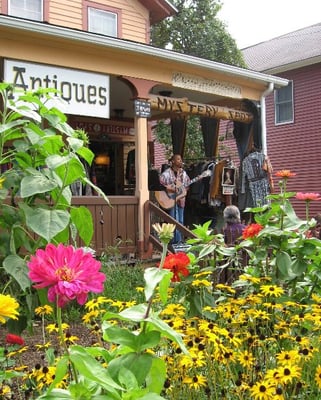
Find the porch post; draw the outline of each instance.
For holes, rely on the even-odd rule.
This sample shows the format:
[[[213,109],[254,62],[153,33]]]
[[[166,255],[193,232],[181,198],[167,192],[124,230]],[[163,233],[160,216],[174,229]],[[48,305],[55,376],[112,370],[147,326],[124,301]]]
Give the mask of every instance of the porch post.
[[[136,182],[135,195],[138,199],[138,224],[137,231],[138,237],[137,248],[139,257],[142,258],[148,257],[149,253],[145,248],[145,204],[149,200],[148,179],[148,119],[150,116],[150,106],[148,101],[151,88],[159,83],[159,82],[127,76],[122,76],[121,79],[129,83],[133,94],[133,99],[135,102],[135,117],[134,121],[135,135],[135,170]],[[145,112],[145,107],[149,106],[149,112]],[[140,102],[142,108],[138,107]]]
[[[144,239],[145,241],[144,232],[144,205],[149,198],[148,181],[148,148],[147,141],[148,125],[147,118],[137,116],[134,123],[135,129],[135,150],[136,148],[135,157],[136,185],[135,195],[138,199],[138,251],[141,256],[144,252]]]

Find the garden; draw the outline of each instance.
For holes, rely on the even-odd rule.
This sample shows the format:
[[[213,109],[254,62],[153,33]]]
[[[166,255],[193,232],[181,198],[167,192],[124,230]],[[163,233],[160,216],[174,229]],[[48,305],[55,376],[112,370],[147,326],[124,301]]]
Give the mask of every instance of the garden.
[[[94,156],[86,146],[88,139],[85,132],[73,130],[67,123],[66,116],[59,111],[59,99],[47,89],[21,95],[13,101],[11,86],[1,82],[0,93],[2,100],[0,135],[1,166],[10,165],[0,176],[0,272],[1,276],[0,319],[2,333],[0,337],[0,399],[36,399],[195,400],[227,400],[318,399],[321,391],[321,242],[316,219],[309,215],[310,202],[321,200],[319,193],[299,193],[287,191],[287,182],[296,178],[294,173],[286,169],[274,173],[279,181],[279,192],[269,196],[269,204],[249,210],[253,222],[246,227],[239,242],[232,247],[225,246],[223,235],[211,231],[209,222],[194,227],[195,238],[189,240],[190,248],[187,253],[168,254],[168,245],[173,235],[174,226],[170,224],[154,224],[154,229],[163,245],[160,261],[151,266],[121,266],[111,262],[107,254],[98,258],[90,247],[93,229],[90,213],[85,207],[72,207],[70,185],[79,180],[88,183],[81,159],[91,163]],[[297,216],[291,204],[293,197],[306,203],[306,215],[303,220]],[[220,281],[220,272],[227,269],[235,272],[236,279],[229,285]],[[36,328],[39,343],[30,340]],[[77,237],[81,238],[85,246],[77,246]],[[83,337],[76,336],[81,324]],[[28,355],[32,352],[32,363],[28,362]]]

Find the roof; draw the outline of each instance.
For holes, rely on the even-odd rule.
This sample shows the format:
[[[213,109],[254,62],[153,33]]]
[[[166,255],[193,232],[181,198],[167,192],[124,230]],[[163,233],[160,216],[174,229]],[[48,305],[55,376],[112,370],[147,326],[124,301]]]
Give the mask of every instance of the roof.
[[[152,61],[161,62],[163,66],[167,63],[174,65],[196,66],[201,71],[214,71],[224,76],[239,80],[252,81],[265,86],[272,83],[275,87],[287,86],[288,82],[286,79],[271,75],[264,74],[259,72],[238,67],[192,56],[189,55],[155,47],[149,45],[108,36],[101,35],[43,23],[0,15],[0,31],[6,30],[12,33],[15,29],[21,35],[29,35],[46,37],[62,41],[71,41],[83,45],[99,47],[104,50],[109,49],[119,53],[127,53],[137,57],[143,57]]]
[[[254,45],[241,50],[248,68],[254,70],[267,73],[275,74],[286,71],[321,62],[321,23],[303,28]]]
[[[143,5],[146,8],[150,10],[150,20],[151,24],[154,24],[163,20],[166,18],[171,16],[177,13],[177,9],[167,0],[139,0]]]

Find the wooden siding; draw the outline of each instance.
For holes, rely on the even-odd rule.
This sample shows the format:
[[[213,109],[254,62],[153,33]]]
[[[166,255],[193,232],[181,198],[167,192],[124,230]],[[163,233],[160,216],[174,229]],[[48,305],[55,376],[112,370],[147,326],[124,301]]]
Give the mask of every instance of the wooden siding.
[[[70,0],[63,2],[59,0],[51,0],[49,4],[49,18],[48,22],[51,24],[62,26],[74,29],[82,29],[82,0]]]
[[[124,39],[136,41],[142,43],[146,43],[146,39],[148,35],[149,25],[149,15],[148,10],[143,7],[137,0],[131,0],[130,2],[126,0],[111,1],[101,0],[95,0],[92,4],[95,6],[99,7],[99,5],[106,6],[113,8],[121,9],[121,21],[122,25],[121,30],[121,38]],[[61,2],[60,0],[50,0],[49,17],[49,23],[74,29],[83,29],[83,0],[69,0],[65,2]]]
[[[320,64],[316,64],[284,73],[282,77],[293,80],[294,100],[294,123],[285,124],[276,126],[274,120],[275,116],[274,107],[274,95],[270,95],[267,99],[266,104],[267,126],[267,144],[268,154],[271,160],[274,172],[283,169],[289,169],[297,174],[296,177],[289,179],[287,187],[290,191],[299,192],[314,192],[321,193],[321,171],[320,167],[321,145],[321,99],[320,95],[321,81],[321,73]],[[293,205],[297,213],[301,218],[305,217],[305,203],[294,200]],[[311,211],[310,216],[316,215],[316,213],[321,212],[321,202],[311,202],[310,207]],[[276,190],[278,187],[278,181],[275,177],[275,182]]]
[[[131,196],[124,196],[120,197],[112,196],[108,196],[112,207],[108,206],[102,198],[94,196],[90,197],[85,196],[83,197],[73,197],[72,204],[78,206],[82,205],[88,208],[92,214],[94,223],[94,235],[91,246],[96,250],[99,255],[103,252],[110,246],[115,246],[117,238],[121,238],[122,244],[120,250],[124,253],[137,253],[138,234],[137,230],[138,222],[138,198]]]

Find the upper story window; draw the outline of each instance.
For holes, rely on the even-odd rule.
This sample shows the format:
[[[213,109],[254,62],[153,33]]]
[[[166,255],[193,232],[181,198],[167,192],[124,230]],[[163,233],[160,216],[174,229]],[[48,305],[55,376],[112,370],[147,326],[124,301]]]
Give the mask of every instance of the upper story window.
[[[8,0],[8,15],[24,18],[37,21],[43,21],[43,0]]]
[[[118,36],[118,17],[117,13],[112,12],[94,8],[92,7],[88,7],[88,31],[92,32],[106,35],[116,37]]]
[[[294,115],[293,92],[293,83],[291,80],[288,85],[288,86],[275,90],[275,124],[289,123],[294,121]]]

